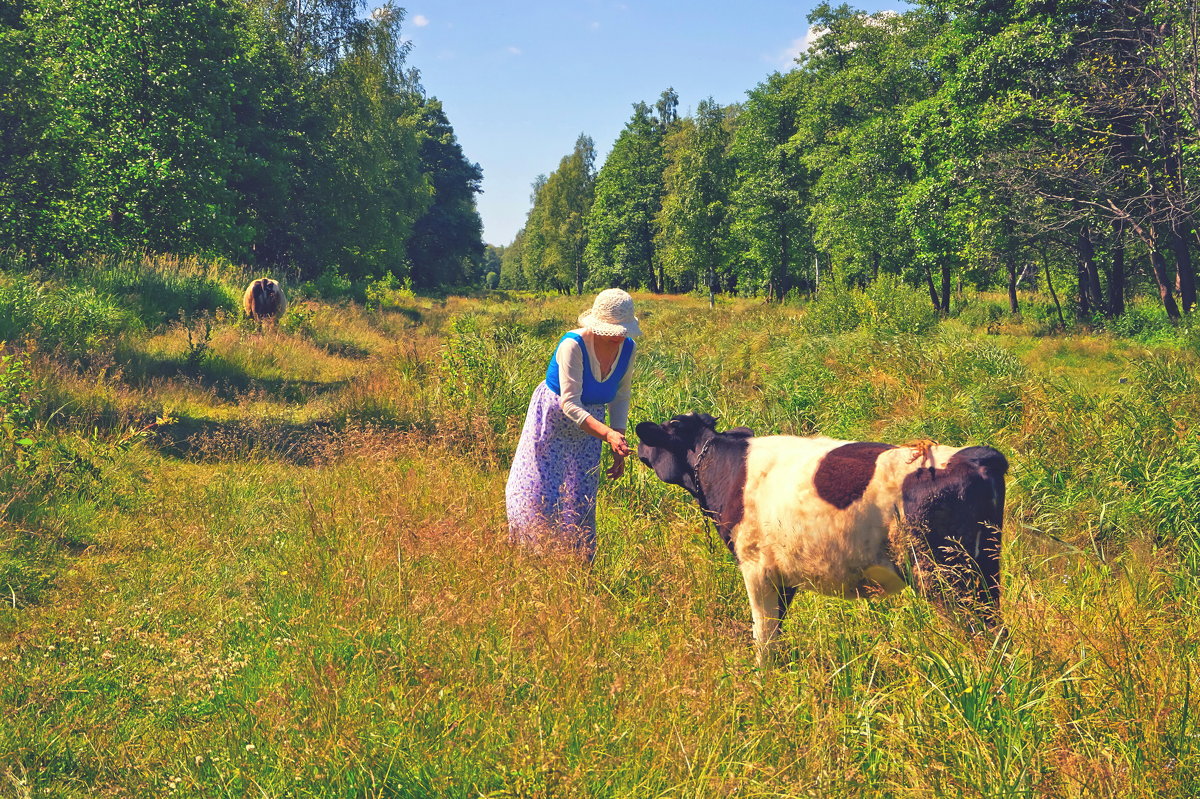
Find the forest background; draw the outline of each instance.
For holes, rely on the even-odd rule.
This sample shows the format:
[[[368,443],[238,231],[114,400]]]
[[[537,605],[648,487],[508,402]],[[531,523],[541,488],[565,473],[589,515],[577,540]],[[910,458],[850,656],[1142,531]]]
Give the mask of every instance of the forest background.
[[[1129,292],[1149,288],[1172,319],[1194,308],[1200,47],[1195,5],[1177,0],[1023,3],[922,2],[909,11],[868,14],[823,4],[812,13],[813,45],[792,70],[767,77],[741,104],[723,107],[708,99],[682,117],[671,88],[651,105],[641,101],[598,170],[594,143],[584,133],[556,170],[534,180],[527,223],[509,246],[484,246],[475,201],[483,173],[463,155],[440,103],[424,91],[401,32],[404,11],[388,4],[363,17],[360,0],[305,2],[208,0],[180,5],[107,0],[17,1],[0,9],[0,130],[0,246],[52,259],[61,255],[139,250],[220,257],[304,279],[385,277],[426,289],[484,285],[567,292],[616,285],[658,292],[704,290],[774,298],[817,288],[821,274],[861,285],[886,272],[927,290],[935,308],[948,313],[952,288],[1006,289],[1015,312],[1018,287],[1049,290],[1070,315],[1119,317]]]

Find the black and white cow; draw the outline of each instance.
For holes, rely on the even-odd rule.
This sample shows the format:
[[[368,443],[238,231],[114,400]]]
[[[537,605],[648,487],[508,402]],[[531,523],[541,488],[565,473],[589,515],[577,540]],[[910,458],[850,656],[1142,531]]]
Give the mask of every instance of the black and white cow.
[[[746,427],[717,433],[713,416],[686,413],[661,424],[646,422],[637,425],[639,459],[667,483],[682,486],[697,499],[739,564],[749,597],[761,663],[797,588],[848,598],[899,591],[908,584],[900,574],[911,574],[916,588],[924,595],[940,600],[940,586],[948,586],[958,601],[989,624],[999,622],[1000,584],[999,563],[1007,462],[1001,453],[989,447],[955,448],[931,444],[899,447],[881,443],[842,441],[824,437],[756,436]]]

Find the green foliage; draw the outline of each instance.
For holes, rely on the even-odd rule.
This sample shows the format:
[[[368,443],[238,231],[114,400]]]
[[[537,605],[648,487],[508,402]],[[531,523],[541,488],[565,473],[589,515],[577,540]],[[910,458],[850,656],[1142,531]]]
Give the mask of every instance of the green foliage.
[[[927,333],[937,326],[939,319],[937,312],[927,301],[928,297],[918,289],[912,288],[896,277],[889,275],[881,275],[858,296],[862,326],[877,336],[916,335]]]
[[[543,344],[518,325],[487,320],[479,315],[470,314],[455,317],[451,324],[441,355],[441,389],[452,407],[458,407],[469,417],[479,416],[495,433],[504,432],[510,419],[523,415],[533,389],[543,375],[532,374],[525,367]]]
[[[382,277],[367,284],[364,294],[367,305],[381,310],[387,305],[394,306],[403,301],[413,300],[415,296],[410,279],[406,279],[403,284],[389,271]]]
[[[586,276],[585,250],[587,245],[587,220],[594,200],[595,168],[595,148],[591,139],[581,133],[572,153],[562,158],[558,168],[548,177],[539,177],[534,186],[533,203],[526,222],[522,244],[513,248],[520,257],[521,271],[520,286],[513,285],[505,287],[526,287],[567,293],[573,289],[577,294],[582,292]]]
[[[118,333],[142,327],[140,321],[117,299],[88,286],[59,286],[44,284],[24,275],[0,275],[0,340],[20,341],[29,340],[46,349],[60,349],[72,358],[86,358],[89,354],[110,348]]]
[[[958,320],[972,329],[986,329],[999,322],[1009,315],[1007,310],[1002,304],[979,297],[974,297],[959,309],[955,315]]]
[[[727,235],[730,222],[729,197],[733,181],[732,166],[727,157],[734,118],[733,110],[720,107],[710,99],[700,102],[694,120],[686,120],[671,133],[666,144],[668,166],[664,172],[665,194],[657,222],[659,255],[662,260],[667,288],[686,291],[701,287],[714,291],[728,286],[731,278],[721,245]]]
[[[878,337],[925,334],[936,327],[939,320],[937,314],[921,291],[910,287],[894,276],[884,275],[864,289],[839,287],[834,280],[826,284],[806,307],[803,325],[808,333],[818,335],[829,335],[847,332],[861,328]]]
[[[423,260],[440,245],[449,260],[417,275],[423,282],[460,283],[471,277],[482,246],[472,194],[478,190],[478,168],[463,159],[439,103],[425,98],[415,72],[404,67],[410,43],[400,34],[404,12],[388,3],[364,19],[359,0],[326,0],[300,5],[203,0],[186,4],[130,4],[124,0],[30,0],[5,11],[0,26],[0,85],[5,86],[0,145],[0,246],[48,255],[142,250],[220,256],[265,267],[292,266],[311,276],[332,260],[353,277],[378,275],[407,263],[409,243]]]
[[[423,103],[421,109],[422,132],[420,150],[423,171],[431,186],[433,194],[429,208],[415,223],[407,244],[408,257],[412,264],[411,281],[414,286],[426,289],[441,285],[466,285],[474,281],[478,262],[483,258],[482,222],[475,205],[475,194],[482,191],[482,169],[465,158],[440,102],[431,98]]]
[[[584,254],[590,288],[660,286],[663,278],[658,273],[654,242],[657,218],[664,194],[663,175],[665,164],[663,145],[667,124],[654,116],[646,103],[636,103],[632,117],[618,137],[596,178],[595,198],[587,220],[587,246]]]
[[[817,292],[813,300],[805,306],[805,313],[803,323],[806,332],[812,335],[830,335],[842,333],[857,329],[862,321],[859,297],[851,290],[828,284]]]
[[[345,276],[337,265],[327,265],[315,279],[303,282],[299,287],[300,295],[318,297],[330,300],[346,299],[353,296],[355,284],[349,277]]]

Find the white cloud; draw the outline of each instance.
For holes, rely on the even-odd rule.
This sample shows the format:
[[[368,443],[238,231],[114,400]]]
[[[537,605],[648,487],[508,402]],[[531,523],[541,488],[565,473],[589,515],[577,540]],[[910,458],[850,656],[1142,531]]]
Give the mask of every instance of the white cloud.
[[[589,28],[594,31],[601,29],[601,23],[598,21],[593,21],[589,23]]]
[[[809,28],[804,36],[793,40],[782,52],[764,59],[786,69],[794,66],[797,58],[808,51],[811,46],[825,33],[826,29],[815,26]]]
[[[514,46],[509,45],[506,49],[507,52],[513,55],[522,55],[522,52],[521,48]]]
[[[786,68],[793,66],[797,58],[808,51],[827,31],[825,27],[813,26],[808,29],[804,36],[793,40],[789,46],[780,54],[775,57],[768,57],[764,60],[773,62]],[[864,23],[869,26],[882,27],[892,20],[900,16],[898,12],[891,10],[885,10],[873,15],[862,15]],[[849,43],[845,48],[853,49],[855,43]]]
[[[419,15],[414,16],[412,20],[413,24],[417,27],[424,27],[428,25],[430,21],[426,16],[418,14]]]

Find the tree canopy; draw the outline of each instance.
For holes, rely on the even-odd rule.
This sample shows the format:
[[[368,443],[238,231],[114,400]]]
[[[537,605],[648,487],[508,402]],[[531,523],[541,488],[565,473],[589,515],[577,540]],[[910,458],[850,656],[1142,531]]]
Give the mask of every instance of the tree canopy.
[[[1101,4],[1073,0],[1039,3],[928,0],[905,12],[870,13],[822,3],[811,14],[815,42],[790,70],[769,76],[738,105],[722,107],[708,99],[680,117],[674,92],[666,91],[654,109],[640,101],[597,175],[574,285],[638,287],[658,291],[721,290],[777,298],[794,289],[813,290],[819,263],[839,281],[862,284],[886,273],[927,289],[932,305],[947,312],[954,287],[1005,288],[1016,311],[1018,284],[1062,278],[1075,287],[1067,303],[1081,316],[1122,313],[1126,295],[1142,286],[1158,294],[1167,313],[1177,318],[1197,305],[1193,262],[1200,239],[1195,221],[1200,145],[1200,32],[1196,4],[1179,0],[1122,0]],[[530,222],[513,246],[522,249],[523,276],[509,285],[564,289],[567,267],[542,268],[544,232],[565,224],[549,197],[535,192]]]
[[[187,3],[117,0],[21,0],[0,10],[0,184],[0,245],[42,256],[134,250],[213,255],[265,267],[291,267],[303,276],[334,267],[349,276],[394,274],[428,286],[474,280],[484,251],[474,197],[480,189],[480,168],[464,158],[439,102],[426,96],[415,71],[407,65],[409,45],[402,35],[403,10],[388,4],[363,17],[364,0],[191,0]]]

